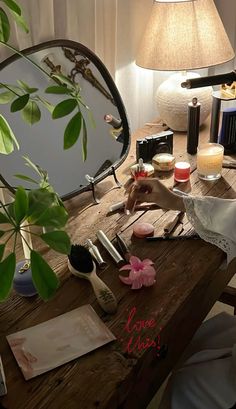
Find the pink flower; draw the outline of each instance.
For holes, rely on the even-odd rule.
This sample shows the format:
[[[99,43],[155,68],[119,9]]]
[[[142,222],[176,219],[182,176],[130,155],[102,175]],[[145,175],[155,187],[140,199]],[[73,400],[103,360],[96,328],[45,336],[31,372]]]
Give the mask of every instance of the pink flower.
[[[126,266],[121,267],[119,271],[128,270],[130,270],[129,276],[125,277],[120,275],[119,277],[121,281],[125,284],[130,285],[132,285],[131,289],[139,289],[143,286],[147,287],[153,285],[155,282],[156,272],[154,268],[153,266],[152,268],[153,262],[149,259],[144,259],[142,262],[138,257],[132,256],[131,256],[129,262],[130,260],[130,264],[124,265]]]

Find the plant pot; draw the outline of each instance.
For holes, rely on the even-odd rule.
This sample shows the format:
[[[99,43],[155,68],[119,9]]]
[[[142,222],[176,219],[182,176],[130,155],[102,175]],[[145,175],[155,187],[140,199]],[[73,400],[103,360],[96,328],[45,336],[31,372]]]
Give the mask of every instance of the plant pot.
[[[33,283],[31,270],[30,265],[30,261],[26,259],[17,263],[13,281],[13,287],[18,294],[25,297],[29,297],[33,296],[37,294],[37,291]]]

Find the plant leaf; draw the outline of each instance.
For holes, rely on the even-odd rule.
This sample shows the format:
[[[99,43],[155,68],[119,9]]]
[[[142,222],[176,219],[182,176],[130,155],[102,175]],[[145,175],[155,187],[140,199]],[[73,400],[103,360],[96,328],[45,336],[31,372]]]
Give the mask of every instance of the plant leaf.
[[[37,100],[41,102],[50,113],[52,114],[53,111],[55,107],[53,107],[55,106],[43,98],[39,96],[37,96]]]
[[[5,213],[0,212],[0,224],[7,224],[11,223],[8,217]]]
[[[6,5],[6,6],[20,16],[21,14],[21,9],[20,7],[15,1],[11,0],[0,0],[3,1]]]
[[[14,99],[16,95],[10,91],[7,91],[0,94],[0,104],[6,104],[10,102]]]
[[[23,158],[26,162],[25,165],[31,168],[36,171],[39,175],[40,176],[42,176],[40,169],[38,165],[34,164],[28,156],[23,156]]]
[[[31,178],[25,175],[19,174],[15,174],[14,177],[18,178],[31,183],[38,184],[38,182]]]
[[[0,230],[0,239],[5,233],[5,231]]]
[[[23,95],[14,100],[11,105],[11,112],[16,112],[22,110],[27,104],[29,100],[30,95],[28,94],[24,94],[26,95]]]
[[[42,240],[43,240],[54,250],[60,253],[69,255],[71,246],[69,237],[66,232],[62,231],[53,231],[51,232],[45,233],[41,235]]]
[[[5,244],[0,244],[0,262],[2,260],[4,253],[5,248]]]
[[[10,203],[7,207],[8,212],[10,216],[14,221],[15,219],[14,205],[13,201],[12,203]],[[10,222],[12,225],[11,219]]]
[[[75,116],[73,116],[67,125],[64,134],[64,149],[68,149],[74,145],[77,141],[79,137],[81,129],[82,117],[81,111],[80,113],[79,111]]]
[[[7,298],[12,286],[12,283],[15,271],[16,261],[15,255],[16,254],[12,253],[0,263],[0,301],[2,301]]]
[[[92,111],[89,109],[88,108],[87,114],[91,125],[94,130],[96,128],[96,124]]]
[[[10,25],[8,17],[4,10],[1,7],[0,9],[0,41],[6,42],[7,43],[9,39],[10,35]]]
[[[25,107],[23,109],[21,113],[23,120],[31,125],[38,122],[39,121],[41,117],[41,113],[39,108],[35,101],[29,101]]]
[[[9,154],[14,151],[14,144],[16,145],[17,149],[19,149],[19,145],[9,125],[3,116],[0,113],[0,153],[8,155]]]
[[[45,89],[45,93],[54,94],[70,94],[71,91],[65,86],[50,86]]]
[[[72,81],[67,77],[62,74],[53,74],[52,77],[53,78],[57,79],[63,83],[64,84],[68,85],[69,87],[74,89],[75,87]]]
[[[18,187],[17,191],[16,192],[14,204],[14,209],[15,219],[18,225],[24,219],[27,214],[29,205],[27,193],[23,187]]]
[[[27,215],[27,219],[29,219],[29,221],[34,223],[41,215],[44,211],[55,203],[55,194],[50,192],[46,189],[40,189],[35,189],[30,191],[28,195],[29,202],[29,206]]]
[[[84,162],[87,158],[87,131],[86,124],[84,118],[82,120],[83,127],[83,131],[82,146],[82,150],[83,160]]]
[[[30,94],[35,92],[38,91],[38,88],[30,87],[28,84],[21,80],[17,80],[17,82],[23,90]]]
[[[46,301],[52,297],[55,293],[59,285],[59,281],[56,275],[52,269],[39,253],[31,249],[31,266],[32,276],[33,282],[41,298]]]
[[[17,24],[21,29],[27,33],[29,33],[29,29],[27,24],[23,16],[22,15],[18,15],[18,14],[11,10],[10,11],[12,16]]]
[[[63,101],[56,105],[53,111],[52,116],[53,119],[57,119],[65,116],[69,114],[76,108],[77,104],[77,103],[76,99],[72,99],[72,98]]]
[[[64,227],[68,219],[68,215],[67,212],[64,207],[56,205],[46,209],[41,215],[34,223],[37,225],[47,227],[51,227],[60,228]]]

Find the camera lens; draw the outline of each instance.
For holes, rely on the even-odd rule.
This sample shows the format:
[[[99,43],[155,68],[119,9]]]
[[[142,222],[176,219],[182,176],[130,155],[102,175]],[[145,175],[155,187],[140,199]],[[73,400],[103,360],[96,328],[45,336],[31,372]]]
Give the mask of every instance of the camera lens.
[[[156,152],[155,151],[156,155],[158,153],[171,153],[170,145],[166,142],[161,142],[157,144],[156,145],[156,150],[155,148]]]

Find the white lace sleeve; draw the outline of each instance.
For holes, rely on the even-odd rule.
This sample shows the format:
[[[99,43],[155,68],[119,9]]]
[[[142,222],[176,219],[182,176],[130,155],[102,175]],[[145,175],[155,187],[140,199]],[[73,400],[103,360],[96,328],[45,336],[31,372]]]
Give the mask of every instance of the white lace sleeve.
[[[196,231],[202,239],[217,246],[227,254],[227,258],[228,264],[236,255],[236,200],[215,198],[216,197],[205,197],[201,198],[197,197],[187,196],[183,198],[188,219]]]

